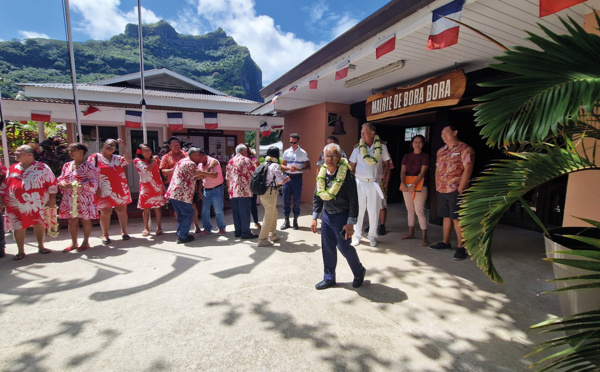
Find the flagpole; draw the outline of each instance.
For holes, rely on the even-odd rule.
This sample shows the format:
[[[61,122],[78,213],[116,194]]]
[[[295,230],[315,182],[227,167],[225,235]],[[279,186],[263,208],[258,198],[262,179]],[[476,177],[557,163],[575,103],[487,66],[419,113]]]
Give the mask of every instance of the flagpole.
[[[78,96],[78,92],[76,80],[76,75],[74,55],[72,37],[69,4],[69,0],[64,0],[65,6],[65,10],[67,26],[68,44],[72,81],[73,93],[75,108],[75,114],[77,130],[78,137],[76,142],[81,142],[83,138],[82,135],[81,123],[79,113],[80,115],[80,110]]]
[[[10,167],[9,160],[8,145],[7,141],[6,128],[6,124],[4,120],[4,116],[2,104],[1,91],[1,87],[4,81],[4,78],[0,78],[1,82],[0,83],[0,125],[2,125],[2,129],[1,136],[3,151],[4,163],[7,169],[8,168]]]
[[[142,117],[143,139],[143,143],[147,144],[146,111],[145,90],[144,73],[143,50],[142,25],[141,0],[138,0],[138,28],[140,63],[141,89],[141,93],[142,99],[141,98],[142,112]]]

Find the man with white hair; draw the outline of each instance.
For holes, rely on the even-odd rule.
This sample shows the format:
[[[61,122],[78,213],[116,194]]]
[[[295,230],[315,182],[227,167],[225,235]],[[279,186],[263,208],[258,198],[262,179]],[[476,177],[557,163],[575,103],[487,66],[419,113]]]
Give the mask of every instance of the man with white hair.
[[[377,232],[379,211],[380,211],[385,190],[381,189],[379,182],[386,179],[389,171],[390,158],[387,147],[380,139],[376,133],[374,125],[370,123],[363,123],[361,131],[361,139],[359,144],[355,145],[349,160],[351,166],[351,170],[355,173],[359,199],[359,212],[352,245],[356,246],[360,243],[365,211],[369,214],[369,227],[368,236],[370,243],[373,247],[377,245]]]
[[[253,193],[250,184],[251,179],[255,169],[253,162],[247,156],[247,148],[245,144],[240,144],[236,146],[236,155],[228,163],[226,170],[226,177],[232,205],[234,224],[234,235],[239,238],[246,239],[258,238],[258,235],[252,233],[250,229],[250,218],[252,199]]]

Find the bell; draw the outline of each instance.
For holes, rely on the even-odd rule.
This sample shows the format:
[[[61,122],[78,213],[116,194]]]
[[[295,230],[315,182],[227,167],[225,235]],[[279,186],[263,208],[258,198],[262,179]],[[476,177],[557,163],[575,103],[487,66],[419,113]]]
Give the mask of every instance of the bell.
[[[345,135],[346,133],[343,126],[343,121],[338,117],[334,124],[334,129],[332,133],[334,135]]]

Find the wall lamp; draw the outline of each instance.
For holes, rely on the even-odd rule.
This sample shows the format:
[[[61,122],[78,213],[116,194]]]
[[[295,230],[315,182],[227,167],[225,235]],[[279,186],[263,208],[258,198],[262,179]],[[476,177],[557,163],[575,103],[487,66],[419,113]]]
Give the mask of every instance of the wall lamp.
[[[381,76],[391,72],[395,70],[403,68],[405,65],[405,60],[399,60],[397,61],[377,69],[351,79],[347,80],[344,84],[346,88],[349,88],[367,81]]]

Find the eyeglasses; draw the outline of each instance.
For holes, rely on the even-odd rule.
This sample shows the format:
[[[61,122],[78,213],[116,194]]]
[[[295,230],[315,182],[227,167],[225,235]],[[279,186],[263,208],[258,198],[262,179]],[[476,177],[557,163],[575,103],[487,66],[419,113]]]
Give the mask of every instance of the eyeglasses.
[[[296,144],[299,142],[295,141],[296,142],[291,141],[288,143],[292,144]]]

